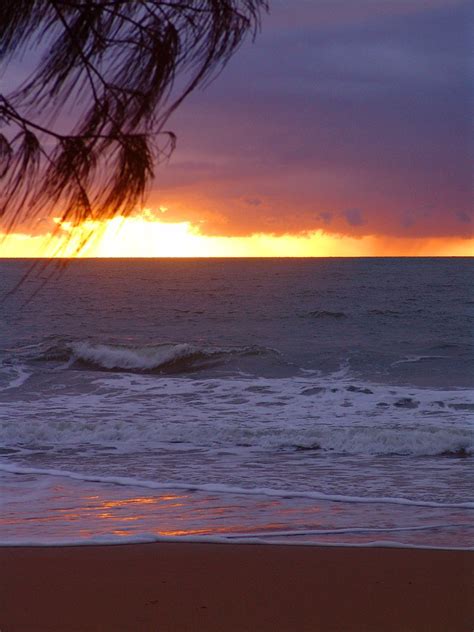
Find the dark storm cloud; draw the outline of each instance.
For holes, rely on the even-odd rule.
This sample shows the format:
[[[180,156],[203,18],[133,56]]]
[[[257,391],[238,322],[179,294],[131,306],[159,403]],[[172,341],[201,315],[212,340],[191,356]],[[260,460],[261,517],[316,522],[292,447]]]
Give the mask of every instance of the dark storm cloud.
[[[264,25],[264,32],[255,45],[245,47],[213,85],[192,99],[172,121],[180,139],[178,150],[168,168],[158,176],[156,195],[190,195],[197,191],[212,212],[218,211],[223,222],[203,226],[211,232],[302,231],[327,227],[330,212],[334,217],[330,229],[359,234],[370,232],[387,234],[466,235],[467,225],[459,220],[459,213],[467,213],[470,207],[469,138],[471,87],[469,75],[469,3],[452,1],[368,2],[341,2],[274,2],[272,16]],[[346,213],[347,209],[363,209],[364,222]],[[247,199],[262,201],[249,215]]]

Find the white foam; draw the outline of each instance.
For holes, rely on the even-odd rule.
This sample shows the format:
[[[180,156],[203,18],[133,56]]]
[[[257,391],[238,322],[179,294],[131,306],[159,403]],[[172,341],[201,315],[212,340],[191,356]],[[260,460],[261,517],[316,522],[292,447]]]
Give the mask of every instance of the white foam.
[[[354,384],[349,378],[330,379],[314,378],[249,379],[243,378],[202,380],[123,374],[112,374],[91,379],[86,393],[62,393],[54,390],[32,401],[3,401],[0,413],[0,441],[5,445],[26,447],[45,442],[61,446],[95,445],[116,447],[122,451],[182,442],[206,448],[248,446],[260,449],[309,448],[338,454],[359,455],[395,455],[425,456],[447,454],[474,454],[474,433],[468,415],[461,407],[474,405],[473,393],[466,390],[441,390]],[[161,360],[170,356],[161,351]],[[158,361],[154,355],[149,365]]]
[[[400,360],[396,361],[391,364],[392,367],[402,364],[411,363],[416,363],[428,360],[432,360],[445,359],[449,356],[429,355],[417,355],[415,356],[408,356]]]
[[[71,345],[73,357],[107,369],[152,370],[181,359],[189,357],[198,352],[196,348],[188,344],[166,344],[147,347],[129,347],[116,345],[94,344],[87,342],[78,342]]]
[[[111,535],[92,536],[82,539],[71,539],[66,538],[47,541],[33,538],[20,538],[9,540],[0,540],[0,547],[58,547],[93,546],[161,543],[175,543],[225,544],[283,546],[314,546],[328,548],[388,548],[426,550],[474,551],[474,547],[457,547],[446,545],[428,545],[404,543],[388,540],[381,540],[366,542],[328,542],[323,540],[319,541],[297,541],[287,538],[276,540],[260,537],[239,536],[235,537],[229,536],[187,535],[177,536],[160,536],[150,533],[144,533],[131,536],[117,536]]]
[[[373,504],[386,504],[419,507],[451,509],[474,509],[474,501],[451,503],[443,503],[402,498],[388,497],[356,496],[332,494],[309,490],[300,490],[274,489],[266,487],[259,487],[247,488],[223,484],[200,484],[168,482],[161,482],[118,476],[103,476],[50,469],[24,467],[13,464],[0,464],[0,471],[16,474],[32,474],[40,476],[61,477],[79,481],[118,485],[129,487],[159,490],[176,490],[197,491],[216,494],[261,496],[285,498],[307,498],[317,500],[335,502]]]
[[[2,365],[2,373],[6,373],[10,378],[6,386],[2,387],[0,390],[2,391],[6,391],[11,389],[18,388],[24,384],[28,380],[32,373],[26,370],[20,363],[15,363],[8,365]]]
[[[314,535],[330,535],[353,534],[388,533],[406,533],[457,528],[466,528],[466,525],[462,524],[458,525],[454,524],[438,524],[434,525],[399,527],[392,528],[388,527],[354,527],[330,529],[319,529],[287,530],[258,532],[252,531],[252,537],[263,537],[267,538],[280,537],[300,537]],[[246,537],[245,534],[230,534],[225,537],[232,538]]]
[[[197,365],[210,359],[214,360],[240,356],[255,355],[259,356],[266,355],[279,358],[280,354],[276,349],[256,346],[228,347],[197,346],[185,343],[166,343],[142,346],[103,344],[96,344],[86,341],[72,343],[61,349],[61,353],[71,353],[71,361],[80,361],[104,369],[134,372],[143,372],[157,370],[184,360],[184,364],[180,368],[180,372],[186,373],[188,360],[190,365]]]

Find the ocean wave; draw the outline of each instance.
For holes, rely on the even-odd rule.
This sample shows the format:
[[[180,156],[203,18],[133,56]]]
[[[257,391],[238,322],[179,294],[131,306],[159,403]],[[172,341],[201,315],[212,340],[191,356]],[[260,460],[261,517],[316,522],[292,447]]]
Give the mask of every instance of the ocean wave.
[[[25,467],[14,464],[5,465],[1,463],[0,472],[22,475],[31,475],[66,478],[72,480],[155,490],[180,490],[231,495],[258,496],[282,498],[306,498],[323,501],[365,504],[385,504],[418,507],[452,509],[474,509],[474,502],[470,501],[449,503],[383,496],[378,497],[370,496],[359,496],[335,494],[328,494],[314,490],[301,490],[279,489],[264,487],[243,487],[225,484],[207,483],[200,484],[172,482],[161,482],[121,476],[106,476],[61,470]]]
[[[134,535],[118,535],[114,534],[102,535],[77,536],[76,538],[55,536],[54,539],[33,537],[6,539],[0,540],[0,547],[66,547],[138,544],[170,543],[223,544],[303,546],[313,546],[329,548],[386,548],[445,551],[473,551],[474,547],[470,546],[431,545],[390,540],[372,540],[365,542],[356,541],[350,542],[345,541],[309,540],[298,540],[298,534],[281,535],[274,537],[268,534],[258,536],[248,535],[160,535],[145,532]],[[327,535],[339,535],[336,533],[321,533],[320,537]]]
[[[93,344],[88,342],[78,342],[71,345],[72,358],[78,362],[97,367],[111,370],[115,369],[122,370],[150,371],[160,369],[170,368],[183,369],[198,361],[212,358],[214,354],[198,349],[190,344],[164,344],[153,346],[134,347],[119,345]]]
[[[53,536],[41,536],[17,537],[0,540],[0,547],[58,547],[103,546],[111,545],[169,543],[232,544],[302,546],[313,546],[331,548],[389,548],[423,550],[462,551],[474,551],[474,546],[454,546],[447,544],[422,544],[415,542],[376,539],[376,540],[361,541],[357,539],[347,541],[351,536],[370,535],[408,536],[421,530],[425,532],[450,530],[458,525],[440,525],[426,528],[386,529],[361,530],[353,529],[316,530],[299,532],[291,531],[275,534],[271,532],[253,533],[195,535],[159,535],[155,532],[122,533],[118,535],[113,533],[92,535],[88,532],[79,534],[75,538],[70,536],[62,536],[57,533]],[[325,536],[347,536],[346,541],[324,539]]]
[[[393,367],[402,364],[417,363],[428,362],[436,360],[445,360],[450,358],[448,356],[432,355],[418,355],[414,356],[408,356],[400,360],[395,361],[390,365]]]
[[[121,413],[107,414],[94,398],[94,407],[85,405],[81,417],[78,413],[68,422],[64,416],[46,420],[39,410],[31,423],[19,423],[15,418],[0,424],[0,441],[11,449],[40,450],[53,456],[54,452],[72,448],[78,454],[92,454],[95,449],[117,449],[124,454],[163,448],[168,452],[197,448],[208,453],[210,460],[223,449],[244,450],[315,452],[322,456],[401,457],[471,458],[474,454],[474,436],[471,428],[440,427],[433,424],[419,427],[386,427],[382,425],[373,427],[321,425],[301,422],[293,427],[267,421],[260,409],[256,409],[252,420],[247,412],[238,412],[238,422],[233,423],[230,416],[224,421],[209,421],[212,410],[199,411],[191,416],[177,400],[173,412],[171,402],[166,404],[160,399],[160,412],[141,409],[138,413],[129,406]],[[92,424],[91,418],[98,420]]]
[[[219,347],[200,347],[186,343],[163,343],[152,345],[133,345],[96,343],[88,341],[60,342],[50,346],[34,356],[34,360],[67,362],[70,366],[79,365],[94,369],[143,373],[151,372],[176,373],[197,371],[204,368],[210,368],[218,364],[227,363],[234,359],[255,356],[263,356],[275,358],[280,355],[276,350],[258,346],[232,347],[227,348]]]
[[[11,389],[18,388],[24,384],[28,380],[32,373],[25,368],[21,363],[15,362],[9,364],[4,362],[0,367],[0,391],[6,391]]]
[[[452,457],[471,457],[474,453],[474,441],[472,429],[454,429],[431,426],[424,428],[385,428],[381,427],[361,428],[330,428],[312,432],[302,433],[300,437],[288,443],[286,447],[302,451],[313,451],[330,452],[343,455],[378,456]]]
[[[25,447],[29,449],[46,444],[58,449],[62,446],[117,446],[123,451],[179,444],[197,446],[213,451],[223,447],[241,449],[317,451],[329,455],[471,457],[474,453],[474,434],[468,417],[474,405],[473,393],[467,389],[446,391],[427,389],[397,388],[369,383],[357,383],[346,377],[306,378],[214,378],[207,380],[185,380],[164,374],[158,381],[142,369],[119,369],[111,374],[91,374],[88,391],[54,391],[29,401],[26,409],[24,400],[4,399],[0,413],[0,439],[6,447]],[[118,360],[112,355],[114,367],[122,357],[119,353]],[[157,357],[150,358],[150,366],[155,366]]]

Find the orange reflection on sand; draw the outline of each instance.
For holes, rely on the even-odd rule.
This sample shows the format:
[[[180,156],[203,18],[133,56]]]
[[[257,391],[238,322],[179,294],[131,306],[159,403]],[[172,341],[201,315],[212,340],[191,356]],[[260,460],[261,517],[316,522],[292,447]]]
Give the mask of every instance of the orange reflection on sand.
[[[250,528],[248,524],[237,524],[233,523],[232,525],[222,525],[224,526],[196,529],[159,529],[154,532],[161,536],[179,536],[202,535],[224,535],[242,533],[248,534],[265,532],[278,531],[285,528],[285,523],[267,523],[256,525]]]
[[[129,505],[140,504],[156,504],[158,499],[147,497],[135,497],[135,498],[110,501],[101,501],[100,506],[107,508],[111,508],[124,507]]]
[[[155,531],[157,535],[164,536],[179,536],[202,535],[208,535],[213,532],[211,532],[207,529],[203,529],[173,530],[164,530],[160,529]]]
[[[78,512],[74,512],[68,509],[58,509],[60,510],[56,510],[61,514],[61,519],[66,519],[71,521],[75,520],[79,520],[83,518],[83,514]]]
[[[89,505],[88,509],[93,511],[95,516],[102,520],[111,520],[125,522],[135,522],[146,517],[147,513],[136,511],[140,508],[153,507],[157,508],[161,505],[164,509],[170,509],[179,507],[183,507],[185,503],[181,501],[187,497],[186,495],[168,494],[170,493],[159,496],[141,496],[119,499],[102,499],[98,496],[87,496],[83,498],[89,502],[94,501]],[[126,510],[133,511],[132,515],[122,515],[119,510]]]
[[[83,528],[79,530],[79,535],[85,539],[88,539],[93,537],[97,535],[97,531],[90,529],[85,529]]]
[[[122,537],[130,537],[132,532],[124,525],[138,522],[143,519],[154,522],[156,526],[151,529],[157,536],[172,537],[178,537],[208,535],[226,535],[236,533],[248,533],[283,529],[285,525],[279,522],[265,523],[249,528],[248,521],[241,524],[235,522],[235,515],[230,524],[222,524],[222,519],[229,515],[229,507],[221,506],[209,506],[207,498],[202,505],[195,506],[193,502],[185,502],[190,498],[190,494],[172,494],[168,493],[158,496],[140,496],[118,499],[100,499],[98,495],[84,497],[95,518],[102,520],[115,522],[114,528],[109,532]],[[262,512],[280,505],[276,500],[257,503],[256,512]],[[198,526],[188,523],[200,519],[202,515],[206,526]],[[177,508],[184,508],[183,511],[173,512]],[[172,515],[167,514],[167,510],[173,510]],[[146,511],[138,511],[139,507]],[[87,532],[80,532],[87,536]]]
[[[170,505],[168,501],[180,500],[186,498],[186,495],[168,495],[170,494],[156,497],[134,497],[125,499],[111,500],[102,500],[97,504],[104,509],[109,509],[125,507],[133,505],[156,505],[162,503],[167,503],[167,506],[171,506],[174,507],[183,505],[185,503],[177,502]],[[85,498],[89,499],[99,499],[99,496],[94,496]]]

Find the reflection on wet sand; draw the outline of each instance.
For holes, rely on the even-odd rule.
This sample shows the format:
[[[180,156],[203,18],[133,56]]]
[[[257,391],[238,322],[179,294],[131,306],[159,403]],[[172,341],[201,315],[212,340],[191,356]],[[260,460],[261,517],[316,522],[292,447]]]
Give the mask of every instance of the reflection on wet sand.
[[[445,509],[399,506],[395,514],[392,506],[380,504],[377,508],[377,514],[367,512],[363,505],[302,498],[281,497],[277,499],[263,496],[230,494],[223,495],[195,491],[181,492],[147,492],[119,485],[65,481],[60,485],[55,480],[43,485],[41,502],[36,502],[32,514],[27,503],[16,502],[5,504],[0,518],[1,540],[17,543],[99,542],[104,539],[118,542],[127,540],[192,537],[217,537],[235,541],[241,538],[256,538],[271,542],[282,540],[300,543],[332,543],[344,541],[350,544],[362,544],[377,541],[391,541],[395,529],[397,541],[403,540],[406,544],[425,544],[428,536],[434,545],[441,546],[452,541],[454,530],[459,529],[459,546],[472,546],[472,530],[469,512],[460,509],[452,510],[448,522]],[[27,494],[29,478],[15,475],[15,486],[22,480]],[[420,522],[420,510],[425,512],[424,527],[415,529],[411,526]],[[453,527],[442,527],[447,522]]]

